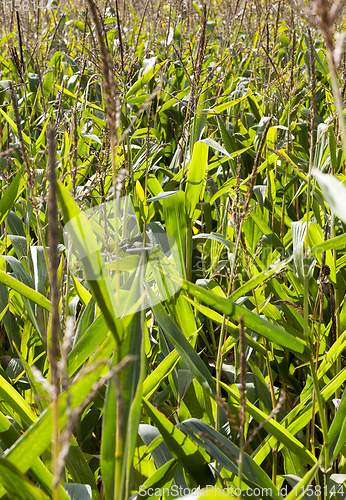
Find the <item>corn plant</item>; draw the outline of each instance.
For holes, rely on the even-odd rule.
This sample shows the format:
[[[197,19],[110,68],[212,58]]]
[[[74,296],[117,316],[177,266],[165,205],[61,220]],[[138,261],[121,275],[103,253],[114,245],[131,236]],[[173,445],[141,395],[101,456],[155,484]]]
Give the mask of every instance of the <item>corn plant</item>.
[[[309,498],[344,498],[346,474],[345,382],[346,312],[346,283],[345,134],[344,113],[346,62],[344,54],[344,2],[317,0],[295,4],[287,1],[136,2],[82,2],[77,6],[55,0],[36,8],[23,2],[2,2],[0,85],[0,497],[6,499],[101,499],[182,498],[194,491],[197,498]]]

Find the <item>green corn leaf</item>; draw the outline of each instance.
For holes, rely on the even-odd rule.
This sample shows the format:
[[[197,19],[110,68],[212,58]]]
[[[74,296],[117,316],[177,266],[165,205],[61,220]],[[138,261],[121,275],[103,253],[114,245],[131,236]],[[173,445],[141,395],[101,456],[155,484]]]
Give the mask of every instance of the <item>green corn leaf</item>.
[[[18,134],[18,132],[17,127],[15,123],[5,111],[1,108],[0,107],[0,112],[9,124],[17,136]],[[31,145],[31,141],[29,137],[23,132],[22,133],[23,139],[26,144],[30,146]]]
[[[249,97],[252,93],[253,92],[249,92],[243,96],[233,100],[225,102],[216,106],[210,110],[208,111],[216,114],[221,113],[230,108],[238,104]]]
[[[192,219],[194,211],[198,202],[206,181],[206,176],[209,146],[202,142],[199,141],[195,143],[192,156],[186,183],[185,198],[185,204],[186,214],[189,219]]]
[[[328,432],[329,450],[329,458],[330,462],[327,464],[325,464],[325,444],[323,447],[321,452],[322,462],[322,466],[324,469],[328,469],[330,465],[334,462],[346,442],[346,421],[345,417],[346,405],[346,393],[344,393],[338,406],[336,410],[336,413]]]
[[[81,97],[78,97],[78,102],[82,103],[86,109],[86,107],[87,107],[103,112],[104,110],[99,106],[91,102],[87,101]],[[77,97],[76,95],[71,92],[67,89],[56,83],[54,83],[54,86],[61,92],[66,96],[70,98],[75,101]]]
[[[346,246],[346,233],[341,235],[325,241],[316,244],[312,247],[311,251],[313,255],[317,255],[328,250],[336,249],[342,247]]]
[[[2,257],[11,265],[17,279],[26,286],[34,288],[34,281],[25,270],[23,264],[13,256],[6,255]],[[43,338],[43,333],[36,314],[34,306],[31,301],[30,302],[24,294],[22,298],[25,308],[27,311],[28,315],[40,337]]]
[[[174,349],[170,354],[166,356],[164,360],[159,364],[155,370],[150,373],[143,383],[143,397],[149,399],[156,390],[160,384],[162,380],[168,376],[171,372],[175,366],[180,357],[176,349]]]
[[[49,311],[51,310],[51,302],[45,297],[41,294],[37,292],[33,289],[9,275],[4,272],[0,270],[0,283],[2,283],[8,287],[18,292],[23,296],[40,306]]]
[[[74,275],[75,274],[71,273],[72,280],[75,288],[78,294],[78,295],[85,306],[87,305],[91,297],[91,294],[86,289],[79,281]]]
[[[268,432],[289,449],[305,460],[308,464],[313,465],[316,460],[310,451],[290,432],[280,423],[273,419],[271,419],[263,426]],[[261,423],[268,418],[268,415],[258,408],[247,399],[246,405],[247,411],[258,423]],[[239,392],[234,389],[234,387],[220,382],[221,385],[233,400],[238,404],[240,403],[240,399]]]
[[[14,464],[0,457],[0,484],[3,486],[10,498],[15,498],[19,500],[48,500],[49,498],[42,490],[31,484],[25,476],[18,470]]]
[[[345,185],[342,183],[335,177],[331,175],[325,174],[316,169],[313,169],[312,173],[317,180],[321,188],[324,197],[333,213],[341,220],[346,224],[346,211],[345,207],[346,189]]]
[[[209,452],[214,459],[224,467],[236,475],[238,471],[238,463],[240,450],[230,440],[220,433],[204,422],[195,418],[191,418],[183,422],[180,426],[181,429],[187,428],[191,431],[186,433]],[[243,471],[242,480],[252,486],[256,486],[267,492],[268,497],[277,500],[282,500],[282,496],[278,492],[276,488],[268,476],[253,460],[250,456],[244,453],[243,458]],[[200,433],[204,434],[200,437],[195,437]]]
[[[49,407],[39,418],[31,417],[33,424],[11,448],[4,453],[6,459],[14,464],[22,473],[26,473],[28,469],[32,466],[33,461],[43,453],[50,445],[52,437],[53,425],[51,407]],[[71,400],[71,407],[75,408],[82,403],[92,388],[93,384],[98,380],[104,368],[103,366],[98,366],[95,370],[78,379],[70,388]],[[66,410],[66,393],[62,393],[59,397],[59,429],[61,430],[66,423],[67,419]],[[101,351],[98,355],[103,355]],[[29,418],[30,415],[25,417]]]
[[[251,291],[262,283],[266,280],[269,279],[282,269],[286,267],[288,263],[292,260],[292,256],[291,258],[286,259],[279,264],[275,266],[271,266],[269,270],[261,272],[249,280],[243,285],[241,286],[234,292],[230,296],[230,300],[235,301],[239,298],[246,295],[247,293]]]
[[[19,171],[11,182],[10,186],[7,189],[2,196],[0,200],[0,225],[14,205],[16,201],[22,192],[25,186],[25,181],[21,172]]]
[[[163,65],[167,63],[167,60],[164,61],[156,64],[150,69],[139,79],[134,83],[127,93],[126,96],[127,99],[131,97],[132,95],[136,93],[152,80],[152,79],[157,73],[161,68]]]
[[[206,391],[214,393],[215,389],[215,385],[212,377],[209,371],[181,331],[174,323],[161,304],[157,304],[153,309],[154,314],[158,322],[170,339],[180,356]]]
[[[80,338],[69,354],[68,359],[68,367],[69,375],[72,376],[103,342],[109,333],[109,329],[106,323],[104,316],[100,314]],[[115,344],[114,338],[113,336],[106,339],[110,354],[113,352]]]
[[[121,415],[119,409],[113,380],[108,386],[104,410],[101,452],[101,464],[106,500],[112,500],[116,494],[118,499],[128,498],[131,467],[135,449],[138,427],[140,421],[141,411],[142,387],[144,375],[143,322],[144,323],[143,311],[134,314],[128,323],[120,350],[115,349],[114,363],[117,364],[122,360],[117,357],[120,352],[123,360],[125,356],[131,355],[136,357],[136,361],[124,367],[118,378],[121,392]],[[117,434],[117,418],[121,419],[120,433]],[[114,491],[116,478],[118,490]],[[114,476],[117,468],[119,477]],[[116,440],[122,439],[121,446]]]
[[[312,398],[312,392],[306,399],[291,410],[281,422],[281,426],[286,426],[287,431],[294,436],[311,421],[312,407],[313,409]],[[342,385],[346,379],[346,368],[345,368],[327,384],[324,387],[321,391],[321,394],[323,401],[327,401],[332,398],[335,393]],[[267,437],[263,440],[259,449],[255,451],[253,455],[254,459],[260,465],[267,456],[276,445],[277,439],[273,435]],[[314,410],[316,414],[318,411],[318,405],[314,405]],[[281,443],[279,450],[284,446]]]
[[[193,441],[180,430],[176,427],[160,412],[150,403],[145,399],[143,399],[143,405],[147,414],[154,423],[163,437],[167,445],[171,452],[188,472],[191,476],[197,485],[204,487],[208,484],[214,484],[215,481],[208,465],[205,461],[202,455]]]
[[[185,277],[186,240],[186,229],[187,231],[185,215],[185,197],[184,192],[180,191],[174,195],[161,200],[163,207],[166,225],[166,230],[167,234],[173,236],[176,243],[178,256],[173,251],[173,257],[179,264]]]
[[[332,345],[322,361],[318,369],[317,374],[319,380],[321,379],[335,363],[338,357],[339,357],[346,347],[346,331],[344,331],[339,337]]]
[[[86,265],[90,267],[93,271],[99,275],[98,279],[88,279],[89,287],[103,314],[108,327],[118,341],[121,337],[122,333],[121,322],[115,317],[115,308],[114,297],[110,297],[109,289],[106,282],[102,262],[102,258],[97,250],[97,256],[86,255],[84,259]],[[74,235],[75,243],[81,245],[81,248],[85,248],[84,244],[85,236],[91,237],[94,233],[93,228],[89,227],[86,217],[82,217],[82,214],[75,202],[62,183],[58,182],[57,187],[58,194],[63,214],[65,224],[76,216],[78,219],[80,234],[76,231]]]
[[[85,457],[85,455],[80,447],[77,442],[76,438],[72,435],[71,440],[70,448],[67,461],[67,467],[69,471],[73,471],[73,477],[80,483],[84,486],[88,486],[91,491],[91,499],[89,494],[89,500],[99,500],[99,493],[94,476]],[[65,488],[68,493],[70,493],[68,489],[66,489],[66,483]]]
[[[194,307],[204,315],[212,320],[212,321],[221,325],[223,322],[223,316],[211,309],[203,305],[196,303],[195,301],[184,295],[183,294],[184,299],[191,303]],[[232,323],[228,321],[227,324],[227,331],[231,334],[228,338],[227,343],[227,349],[229,349],[228,340],[232,340],[232,343],[238,341],[239,335],[239,328]],[[263,355],[266,355],[266,350],[261,344],[245,333],[246,343],[248,345]]]
[[[306,487],[312,482],[319,470],[320,464],[319,460],[316,463],[305,475],[291,491],[286,497],[286,500],[299,500],[303,498],[305,498],[306,492]]]
[[[225,238],[219,234],[215,233],[205,234],[206,233],[201,233],[191,237],[194,239],[204,239],[216,241],[221,244],[226,246],[229,250],[233,250],[234,246],[234,244],[229,241]]]
[[[157,488],[159,489],[167,487],[171,482],[174,476],[178,463],[176,459],[172,459],[167,462],[161,467],[149,478],[144,482],[139,491],[139,497],[145,499],[153,495],[149,494]]]
[[[41,461],[38,457],[33,462],[30,469],[31,474],[35,477],[35,479],[40,485],[47,494],[51,496],[53,491],[52,488],[53,476]],[[0,411],[0,435],[1,439],[5,445],[9,448],[20,438],[20,434],[6,417]],[[64,500],[68,500],[68,496],[65,492],[61,486],[59,487],[60,493],[60,497]]]
[[[8,404],[19,417],[23,423],[25,427],[29,427],[37,418],[35,414],[31,409],[28,403],[10,383],[0,374],[0,398]]]
[[[311,355],[310,349],[301,341],[297,339],[285,331],[245,308],[229,300],[216,295],[211,292],[184,280],[182,288],[200,301],[205,303],[211,306],[221,313],[226,315],[233,319],[237,320],[240,316],[244,317],[245,326],[262,335],[277,344],[287,348],[297,354],[297,356],[304,360],[310,359]]]

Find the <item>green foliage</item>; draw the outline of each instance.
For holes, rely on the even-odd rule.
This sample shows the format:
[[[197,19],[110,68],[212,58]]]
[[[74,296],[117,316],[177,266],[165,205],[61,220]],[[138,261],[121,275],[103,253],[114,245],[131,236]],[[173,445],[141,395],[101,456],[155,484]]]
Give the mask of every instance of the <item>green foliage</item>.
[[[43,15],[21,10],[16,24],[5,1],[4,30],[0,43],[4,55],[0,68],[0,499],[122,499],[160,497],[169,500],[200,486],[202,499],[216,497],[210,487],[230,488],[271,490],[269,498],[282,499],[281,487],[288,486],[288,498],[309,498],[311,484],[327,498],[344,486],[346,474],[345,386],[346,308],[345,153],[339,131],[326,49],[316,31],[310,49],[306,21],[291,12],[291,2],[247,2],[211,1],[206,12],[200,3],[117,2],[116,10],[109,2],[99,10],[119,92],[119,127],[112,142],[107,119],[105,72],[97,47],[97,30],[85,6],[73,7],[55,2]],[[48,145],[46,134],[50,124],[55,124],[59,214],[58,277],[61,332],[59,363],[62,373],[57,416],[51,403],[51,304],[48,191]],[[147,247],[126,257],[125,250],[112,259],[98,247],[98,236],[85,210],[102,207],[116,196],[130,197]],[[96,280],[69,264],[70,252],[62,230],[76,216],[79,221],[72,236],[75,244],[96,250],[84,256],[83,264],[100,277]],[[58,488],[54,491],[54,420],[66,456],[61,456],[63,475]],[[140,266],[152,245],[152,233],[173,252],[152,260],[149,272]],[[165,302],[155,303],[157,290],[149,288],[150,305],[137,293],[144,278],[151,284],[155,278],[167,295]],[[110,276],[135,271],[117,294],[110,286]],[[118,296],[127,298],[127,316],[119,314]],[[126,246],[125,236],[116,250]],[[245,338],[245,354],[239,347]]]

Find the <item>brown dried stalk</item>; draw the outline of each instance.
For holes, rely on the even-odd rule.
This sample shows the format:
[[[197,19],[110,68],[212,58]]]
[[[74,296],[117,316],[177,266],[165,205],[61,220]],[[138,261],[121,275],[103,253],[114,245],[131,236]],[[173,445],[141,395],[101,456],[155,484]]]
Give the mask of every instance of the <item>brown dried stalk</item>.
[[[18,74],[22,85],[23,84],[24,86],[24,81],[23,76],[22,67],[17,51],[15,47],[10,47],[10,51],[13,62],[18,72]]]
[[[78,146],[78,141],[77,118],[77,112],[76,105],[73,110],[73,136],[72,159],[72,191],[73,197],[75,200],[76,196],[76,188],[77,168]],[[78,95],[76,101],[76,103],[78,99]]]
[[[20,117],[18,105],[12,82],[9,82],[9,90],[11,98],[14,115],[15,121],[17,128],[17,132],[21,150],[22,155],[25,167],[27,174],[27,179],[28,185],[31,190],[32,197],[33,199],[33,183],[32,174],[28,159],[23,137]]]
[[[66,406],[67,422],[62,432],[60,444],[60,450],[56,460],[56,467],[54,477],[53,489],[57,489],[63,476],[66,462],[70,447],[70,442],[73,430],[77,425],[79,417],[86,407],[91,403],[93,399],[106,382],[115,377],[126,366],[137,359],[137,356],[128,355],[116,366],[112,368],[110,360],[100,360],[92,364],[76,376],[73,381],[86,375],[92,372],[102,365],[109,365],[109,371],[95,383],[87,396],[79,406],[73,409],[71,405],[71,397],[68,390],[72,382],[69,379],[67,367],[67,359],[70,349],[74,333],[74,318],[68,317],[66,323],[66,329],[65,338],[61,348],[61,359],[58,364],[58,374],[62,381],[63,388],[67,391]],[[31,368],[34,378],[51,396],[55,391],[51,384],[49,384],[40,371],[33,365]]]
[[[205,3],[203,6],[203,10],[202,25],[200,38],[198,52],[197,66],[195,76],[194,84],[195,94],[194,111],[195,113],[198,101],[198,88],[204,59],[206,46],[206,36],[207,14],[207,8]]]
[[[109,128],[111,138],[115,140],[116,144],[118,144],[118,137],[116,133],[120,125],[120,104],[118,88],[114,78],[113,61],[110,53],[105,43],[102,28],[96,6],[93,0],[87,0],[88,5],[95,25],[101,56],[101,67],[104,80],[105,100],[107,107],[106,118],[106,122]]]
[[[57,278],[58,260],[58,253],[57,249],[59,242],[58,213],[57,200],[55,161],[55,152],[56,148],[55,141],[55,132],[54,127],[50,127],[48,132],[49,150],[49,181],[50,183],[48,197],[49,223],[49,236],[50,258],[50,290],[52,307],[51,320],[51,341],[50,352],[51,374],[51,383],[56,389],[55,397],[56,399],[59,392],[59,379],[57,371],[57,361],[59,353],[60,317],[59,316],[59,294]]]
[[[335,66],[337,66],[339,61],[334,52],[334,43],[333,39],[334,31],[334,25],[338,18],[346,2],[346,0],[336,0],[330,9],[328,0],[313,0],[308,7],[305,7],[301,0],[299,2],[308,19],[315,22],[323,35],[327,49],[333,56]]]
[[[21,57],[21,61],[22,73],[26,72],[25,71],[24,59],[23,52],[23,47],[21,30],[19,14],[18,10],[16,13],[17,25],[18,30],[19,44]]]
[[[49,356],[51,379],[51,396],[53,419],[53,464],[54,476],[56,476],[58,467],[59,447],[59,420],[58,397],[60,390],[58,362],[59,350],[60,323],[59,310],[59,295],[57,275],[58,263],[58,253],[57,249],[59,242],[58,213],[57,200],[57,186],[55,166],[56,147],[55,134],[55,127],[51,125],[48,132],[49,154],[49,190],[48,197],[49,231],[50,263],[49,279],[50,277],[50,291],[52,307],[51,316],[51,339],[50,343]],[[54,482],[53,488],[55,492],[54,498],[59,498],[58,488],[59,483]]]
[[[43,105],[44,114],[46,115],[46,105],[44,92],[42,76],[40,68],[40,65],[37,56],[35,57],[36,61],[37,73],[38,75],[41,94]]]
[[[5,151],[0,153],[0,159],[1,159],[5,157],[9,157],[9,156],[11,153],[16,151],[17,149],[17,147],[10,147]]]
[[[314,148],[314,134],[316,111],[316,68],[314,50],[312,37],[310,28],[308,31],[309,50],[310,62],[310,84],[311,92],[310,103],[311,115],[310,138],[310,162],[313,162]]]
[[[119,13],[118,0],[115,0],[116,11],[117,21],[117,26],[119,42],[120,51],[121,59],[121,70],[124,75],[124,50],[122,36],[120,24],[120,18]]]

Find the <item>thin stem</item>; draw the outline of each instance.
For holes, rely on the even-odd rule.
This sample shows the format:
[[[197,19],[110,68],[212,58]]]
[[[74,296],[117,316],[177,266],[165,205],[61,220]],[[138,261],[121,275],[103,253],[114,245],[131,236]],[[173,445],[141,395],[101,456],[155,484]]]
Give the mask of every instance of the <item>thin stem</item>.
[[[116,432],[115,455],[115,462],[114,485],[114,498],[119,498],[122,496],[121,491],[121,483],[122,469],[121,471],[123,448],[122,423],[122,412],[121,405],[122,407],[121,392],[121,372],[115,375],[114,380],[116,395]],[[116,350],[115,356],[117,360],[118,365],[121,361],[121,345]]]
[[[186,279],[187,281],[191,281],[192,264],[192,234],[191,219],[188,219],[187,223],[186,240]]]
[[[110,130],[110,135],[112,160],[112,176],[113,180],[114,202],[115,231],[115,250],[116,254],[115,259],[116,266],[115,277],[116,289],[116,293],[115,297],[116,301],[117,314],[120,315],[120,282],[119,259],[119,240],[117,200],[116,202],[117,194],[117,185],[116,156],[116,150],[117,150],[115,137],[114,131]]]
[[[244,445],[245,441],[244,436],[244,430],[246,419],[246,390],[247,372],[246,349],[245,335],[244,322],[242,315],[239,319],[239,329],[240,351],[240,400],[239,414],[240,420],[240,444],[239,451],[238,468],[238,472],[239,488],[241,489],[242,476],[244,453]],[[242,492],[241,495],[242,498]]]
[[[216,366],[216,393],[220,398],[221,391],[220,387],[221,371],[223,356],[222,348],[224,341],[226,325],[226,315],[223,315],[219,341],[219,346],[217,355]],[[235,249],[234,247],[233,257],[230,276],[228,285],[227,298],[229,297],[235,269],[235,265],[238,251],[239,248],[240,236],[242,229],[243,223],[243,219],[240,220],[239,230],[236,236]],[[219,430],[220,422],[219,423],[220,413],[220,409],[218,405],[216,406],[215,430]]]
[[[309,362],[314,386],[315,390],[316,398],[320,415],[321,425],[322,426],[323,442],[325,449],[325,465],[328,469],[329,457],[329,449],[328,430],[328,426],[324,409],[323,402],[319,386],[317,375],[314,366],[312,358]]]
[[[337,282],[334,285],[334,298],[335,310],[336,332],[336,342],[339,338],[340,334],[340,317],[339,296]],[[341,371],[341,356],[338,356],[336,361],[335,368],[335,375]],[[331,232],[330,237],[331,239],[335,237],[335,230],[334,219],[335,217],[332,213],[331,228]],[[336,270],[336,256],[337,252],[335,248],[332,251],[334,266]],[[339,399],[341,390],[338,388],[335,393],[335,398]]]

